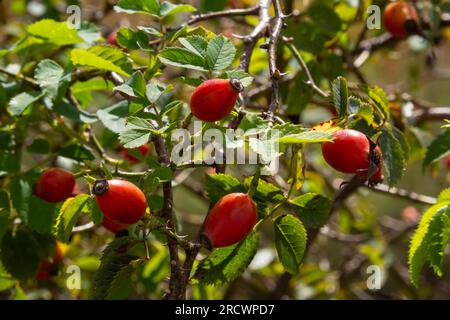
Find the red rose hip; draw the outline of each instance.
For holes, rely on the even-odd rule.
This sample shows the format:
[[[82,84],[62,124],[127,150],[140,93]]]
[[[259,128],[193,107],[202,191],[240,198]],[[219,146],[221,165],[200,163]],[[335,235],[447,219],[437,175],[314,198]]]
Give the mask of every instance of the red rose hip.
[[[118,35],[117,31],[112,31],[108,36],[106,40],[109,44],[117,47],[119,46],[117,38],[118,38]]]
[[[55,248],[55,252],[53,258],[50,260],[42,260],[39,265],[39,269],[37,274],[36,277],[37,280],[45,280],[49,278],[52,274],[56,274],[56,272],[64,257],[64,252],[62,243],[58,241],[56,241]]]
[[[55,203],[60,202],[65,200],[71,196],[75,186],[75,179],[72,173],[63,169],[57,168],[49,168],[43,172],[35,186],[35,195],[48,202]]]
[[[376,183],[382,180],[382,155],[379,147],[375,145],[373,152],[371,152],[371,143],[366,135],[358,131],[349,129],[333,132],[334,140],[331,142],[326,142],[322,144],[322,151],[324,158],[328,164],[336,170],[345,173],[357,174],[364,179],[368,179],[372,182]],[[375,169],[375,173],[373,168],[369,169],[371,162]],[[367,177],[370,173],[371,177]]]
[[[208,239],[210,243],[213,247],[223,247],[228,246],[243,240],[255,225],[257,218],[257,212],[256,205],[248,194],[242,193],[231,193],[221,198],[210,211],[205,222],[205,229],[204,234]]]
[[[130,182],[123,180],[114,180],[97,180],[93,186],[92,193],[96,196],[96,200],[102,212],[106,218],[120,224],[133,224],[140,220],[144,215],[147,207],[147,203],[145,195],[137,186]]]
[[[128,225],[115,222],[116,221],[111,220],[105,216],[104,215],[102,222],[102,226],[106,229],[110,231],[115,234],[120,233],[118,232],[124,231],[128,229]]]
[[[412,4],[403,1],[399,1],[388,4],[385,8],[383,15],[383,20],[385,29],[395,37],[400,38],[408,36],[410,34],[416,33],[418,30],[419,21],[417,12],[415,8]]]
[[[204,81],[201,85],[197,87],[191,97],[190,105],[192,114],[202,121],[214,122],[222,119],[231,113],[237,101],[238,95],[243,89],[243,84],[237,79],[233,78],[231,79],[212,79]]]

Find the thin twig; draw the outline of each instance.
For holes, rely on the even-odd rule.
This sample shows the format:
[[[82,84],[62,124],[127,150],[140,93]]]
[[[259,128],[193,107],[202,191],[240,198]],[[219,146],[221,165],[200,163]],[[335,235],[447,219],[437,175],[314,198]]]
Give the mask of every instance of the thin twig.
[[[186,23],[188,25],[192,25],[202,21],[218,18],[226,17],[241,16],[245,16],[258,14],[259,10],[259,5],[257,5],[249,8],[239,9],[232,9],[221,11],[205,13],[206,14],[200,14],[192,16]]]
[[[278,82],[281,76],[281,71],[277,68],[276,61],[277,56],[276,54],[276,50],[284,22],[284,17],[279,0],[272,0],[273,4],[275,13],[275,21],[272,28],[268,44],[269,66],[270,75],[272,84],[271,99],[270,104],[267,110],[266,116],[269,121],[273,122],[273,116],[275,112],[279,107],[280,102],[279,99],[279,84]]]
[[[0,67],[0,73],[2,73],[9,76],[19,80],[21,80],[27,83],[33,87],[37,89],[41,88],[40,87],[37,81],[32,78],[25,76],[21,74],[17,74],[10,71],[2,67]]]
[[[289,38],[283,37],[283,41],[284,41],[296,60],[298,61],[302,68],[305,72],[308,79],[308,80],[307,84],[311,86],[313,90],[314,90],[324,98],[328,98],[329,94],[321,89],[320,88],[315,82],[310,71],[305,62],[303,58],[295,46]]]
[[[178,299],[180,294],[178,291],[179,282],[181,273],[181,266],[179,258],[177,241],[172,238],[168,238],[168,244],[170,257],[171,271],[169,285],[169,290],[166,296],[167,299]],[[162,215],[166,220],[168,229],[173,232],[175,229],[173,214],[173,195],[171,181],[163,182],[163,191],[164,203],[161,211]],[[170,164],[170,159],[166,145],[161,135],[155,135],[153,138],[155,149],[159,157],[159,164],[169,166]]]
[[[259,22],[255,28],[252,33],[246,36],[240,36],[244,43],[244,48],[241,56],[240,63],[238,69],[243,70],[248,72],[249,65],[254,48],[259,39],[264,35],[269,25],[270,21],[269,9],[271,0],[260,0],[259,5]]]

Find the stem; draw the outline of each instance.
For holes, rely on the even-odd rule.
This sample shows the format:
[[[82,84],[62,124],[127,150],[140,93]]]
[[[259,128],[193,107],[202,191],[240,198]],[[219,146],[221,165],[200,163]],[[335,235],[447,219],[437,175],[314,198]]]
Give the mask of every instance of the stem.
[[[2,73],[9,76],[25,82],[30,85],[36,89],[39,89],[40,87],[37,81],[32,78],[30,78],[21,74],[17,74],[13,73],[2,67],[0,67],[0,73]]]
[[[244,43],[244,47],[240,61],[238,69],[248,72],[249,65],[254,48],[259,39],[264,35],[266,31],[269,26],[270,20],[269,9],[271,0],[260,0],[259,5],[259,22],[251,34],[242,37]]]
[[[321,89],[316,84],[312,76],[310,71],[305,62],[303,58],[295,46],[289,38],[283,37],[283,41],[284,41],[296,60],[297,60],[305,72],[308,79],[308,83],[311,87],[314,90],[324,98],[328,98],[329,94]]]
[[[250,62],[253,51],[256,45],[260,38],[264,35],[268,28],[270,23],[270,17],[269,12],[270,4],[270,0],[260,0],[258,5],[259,13],[259,22],[252,32],[252,33],[246,36],[241,37],[244,43],[244,46],[239,65],[238,70],[242,70],[248,72]],[[238,116],[232,119],[228,125],[228,128],[235,130],[237,129],[239,125],[245,114],[245,109],[243,103],[238,112]],[[223,154],[224,164],[216,164],[216,173],[225,173],[226,169],[226,154]],[[239,100],[243,101],[241,94]]]
[[[259,165],[257,165],[256,171],[254,176],[249,187],[248,194],[251,198],[253,196],[256,191],[259,182],[261,171],[261,166]]]
[[[218,18],[225,17],[241,16],[254,15],[258,13],[261,6],[257,5],[249,8],[239,9],[231,9],[222,11],[212,12],[208,12],[210,13],[196,15],[189,19],[186,23],[188,25],[192,25],[202,21]]]
[[[170,237],[169,236],[168,243],[170,257],[171,271],[169,283],[169,290],[166,295],[166,299],[185,299],[185,291],[181,292],[179,286],[182,272],[179,257],[177,241]],[[161,214],[167,220],[167,228],[174,233],[175,229],[173,214],[173,202],[172,181],[163,182],[163,194],[164,202]],[[170,159],[167,147],[161,135],[155,135],[153,139],[156,151],[159,157],[159,161],[161,165],[170,166]]]
[[[276,64],[276,50],[284,22],[284,16],[281,10],[280,0],[272,0],[275,12],[275,20],[269,40],[268,44],[269,64],[270,77],[272,82],[272,91],[270,104],[266,115],[267,119],[271,122],[273,122],[274,113],[278,108],[280,104],[279,99],[279,84],[278,82],[281,77],[281,73]]]

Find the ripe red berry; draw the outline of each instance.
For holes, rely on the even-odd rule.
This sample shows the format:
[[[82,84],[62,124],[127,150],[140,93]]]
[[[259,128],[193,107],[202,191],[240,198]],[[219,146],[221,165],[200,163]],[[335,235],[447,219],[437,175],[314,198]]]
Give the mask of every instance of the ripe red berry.
[[[103,227],[115,234],[128,229],[128,225],[115,222],[104,216],[102,222]]]
[[[120,151],[121,153],[130,163],[135,164],[139,162],[141,160],[131,154],[126,148],[122,148]],[[148,143],[145,144],[137,148],[134,149],[132,149],[138,151],[144,158],[149,152],[149,147],[150,147]]]
[[[401,38],[414,33],[418,31],[419,20],[417,12],[415,8],[412,4],[401,1],[397,1],[399,2],[394,2],[387,5],[384,10],[383,18],[385,29],[395,37]]]
[[[114,32],[111,32],[108,36],[106,40],[108,41],[106,42],[110,44],[111,45],[119,47],[117,46],[119,46],[117,38],[118,38],[118,34],[117,31],[112,31]]]
[[[324,158],[331,167],[340,172],[358,174],[361,178],[365,179],[369,178],[370,182],[376,183],[382,180],[382,156],[380,148],[377,145],[372,152],[371,149],[371,144],[367,136],[358,131],[350,129],[348,129],[333,132],[334,140],[331,142],[326,142],[322,144],[322,151]],[[377,172],[370,172],[374,169],[369,169],[371,162],[373,167],[374,165]],[[367,176],[371,173],[371,177]]]
[[[63,169],[57,168],[49,168],[43,172],[38,181],[35,187],[35,194],[39,197],[48,202],[55,203],[60,202],[65,200],[71,196],[75,186],[75,179],[72,173]]]
[[[145,195],[137,186],[130,182],[123,180],[97,180],[93,187],[92,193],[96,196],[96,200],[105,217],[117,223],[124,224],[133,224],[140,220],[144,216],[147,206],[147,201]]]
[[[56,241],[55,246],[55,252],[53,258],[50,260],[42,260],[40,263],[38,272],[36,276],[37,281],[38,280],[45,280],[49,278],[51,274],[55,273],[56,272],[64,257],[64,252],[62,243],[58,241]]]
[[[450,168],[450,154],[445,157],[444,158],[443,162],[449,170]]]
[[[221,198],[210,211],[205,222],[205,235],[208,239],[213,247],[223,247],[231,245],[240,241],[246,237],[256,223],[257,217],[257,212],[256,205],[248,194],[242,193],[231,193]]]
[[[221,120],[231,113],[236,103],[239,94],[243,89],[242,83],[237,79],[212,79],[204,81],[200,86],[198,86],[192,95],[190,105],[192,114],[201,120],[211,122]]]

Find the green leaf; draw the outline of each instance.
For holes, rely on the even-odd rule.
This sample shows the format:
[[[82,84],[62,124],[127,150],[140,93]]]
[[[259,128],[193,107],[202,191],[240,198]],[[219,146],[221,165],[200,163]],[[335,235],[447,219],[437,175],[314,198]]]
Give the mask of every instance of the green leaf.
[[[41,88],[42,88],[43,92],[50,96],[52,99],[58,97],[58,91],[68,85],[68,84],[71,79],[71,73],[69,72],[66,73],[64,69],[54,61],[49,59],[44,60],[40,61],[35,72],[35,77]]]
[[[145,33],[156,37],[159,38],[163,37],[163,34],[158,30],[152,27],[146,26],[138,26],[138,30],[145,32]]]
[[[382,88],[378,87],[379,86],[375,86],[372,88],[366,88],[366,90],[370,98],[375,104],[382,113],[387,120],[391,119],[390,118],[389,101],[387,95]]]
[[[333,81],[332,86],[332,96],[335,108],[339,116],[342,117],[346,116],[348,113],[348,92],[347,81],[344,77],[339,77]]]
[[[33,189],[32,184],[28,181],[24,179],[13,179],[10,184],[10,193],[13,206],[22,220],[27,221],[28,219],[28,214],[30,206],[31,197],[33,193]]]
[[[331,201],[326,197],[320,194],[312,193],[307,193],[294,199],[289,201],[293,210],[307,228],[319,228],[326,224],[329,214],[331,207]]]
[[[174,4],[167,1],[165,1],[161,4],[160,11],[160,16],[167,18],[173,15],[180,13],[183,13],[194,12],[198,10],[194,7],[190,5],[186,4]]]
[[[79,144],[71,144],[61,148],[59,151],[59,155],[63,157],[69,158],[77,161],[94,160],[95,158],[91,149],[83,145]]]
[[[30,232],[23,230],[18,230],[14,233],[10,230],[4,235],[1,247],[1,251],[0,254],[2,263],[6,270],[14,277],[20,279],[28,279],[33,277],[37,273],[40,261],[39,250],[39,246],[36,240]]]
[[[24,291],[19,285],[20,284],[16,284],[15,287],[14,293],[9,297],[9,300],[28,300],[28,298]]]
[[[357,114],[360,109],[361,109],[364,102],[359,98],[355,96],[352,96],[348,97],[348,110],[350,114]]]
[[[78,220],[85,206],[88,202],[90,198],[89,195],[84,194],[80,194],[74,198],[69,198],[65,201],[60,210],[56,219],[56,223],[54,233],[57,238],[58,239],[63,242],[68,242],[73,228]]]
[[[272,161],[278,158],[282,154],[279,149],[279,145],[276,140],[266,139],[259,137],[260,138],[249,137],[249,145],[252,150],[259,155],[260,159],[264,164],[268,164]]]
[[[388,130],[383,130],[379,140],[379,144],[382,152],[383,158],[383,166],[390,186],[393,186],[397,184],[403,175],[404,170],[405,166],[405,158],[402,146],[398,140],[393,133],[392,129],[386,129]]]
[[[230,40],[221,35],[215,37],[209,41],[206,51],[206,60],[208,68],[213,71],[222,70],[228,67],[232,62],[234,58],[236,53],[236,49]]]
[[[208,44],[208,40],[204,37],[197,35],[193,35],[185,38],[180,38],[178,41],[188,50],[197,55],[203,58],[205,58]]]
[[[80,27],[80,29],[78,29],[78,35],[86,42],[90,44],[94,42],[99,40],[101,37],[101,33],[98,28],[95,24],[87,21],[82,21]]]
[[[227,78],[225,79],[235,78],[239,79],[244,87],[247,87],[251,85],[253,81],[253,77],[249,74],[241,70],[233,70],[231,71],[226,71],[219,77],[222,78]]]
[[[21,163],[20,163],[18,155],[15,154],[11,152],[5,151],[0,151],[0,176],[19,171]]]
[[[5,269],[2,263],[0,261],[0,292],[4,291],[16,285],[17,281],[17,280],[10,275]]]
[[[170,257],[168,251],[163,246],[156,254],[152,255],[151,259],[141,266],[140,271],[138,274],[139,282],[142,283],[148,292],[154,292],[155,290],[165,278],[169,276],[170,272]]]
[[[106,300],[123,300],[127,299],[133,290],[133,280],[132,276],[136,268],[134,264],[130,263],[129,264],[121,268],[116,274],[114,278],[111,282],[107,292]],[[115,265],[118,260],[121,264],[128,259],[125,258],[117,258],[111,259]],[[129,262],[131,262],[137,257],[133,256],[129,256],[133,259]]]
[[[331,134],[323,131],[304,131],[304,132],[296,134],[280,135],[280,137],[276,140],[279,142],[285,144],[293,144],[314,143],[319,142],[332,141],[333,138]]]
[[[158,57],[162,63],[173,66],[178,67],[202,71],[207,71],[206,61],[198,55],[184,48],[167,48],[160,52]]]
[[[316,26],[323,32],[333,35],[340,31],[341,27],[341,21],[339,17],[335,12],[335,11],[323,5],[313,5],[308,9],[308,13],[311,19]]]
[[[17,95],[10,100],[9,107],[9,112],[14,116],[18,116],[22,114],[27,108],[29,106],[40,99],[43,95],[43,93],[35,91],[29,91],[27,92],[23,92]]]
[[[49,153],[50,149],[50,146],[47,140],[43,139],[35,139],[32,143],[32,144],[27,147],[27,151],[32,153],[41,154],[45,154]]]
[[[173,172],[171,168],[169,167],[156,167],[152,173],[151,177],[157,178],[160,182],[169,181],[173,179]]]
[[[285,199],[283,191],[281,189],[274,185],[261,179],[259,179],[257,187],[253,196],[256,199],[263,201],[273,202],[277,203],[282,201]],[[248,177],[244,180],[244,184],[247,189],[250,187],[253,177]]]
[[[151,135],[154,130],[153,126],[147,121],[143,119],[136,117],[129,117],[126,124],[125,130],[120,132],[119,139],[125,148],[136,148],[146,143],[150,140]]]
[[[155,103],[162,97],[173,89],[173,85],[164,86],[152,83],[146,86],[146,97],[149,101],[151,103]]]
[[[11,150],[14,145],[13,137],[11,133],[9,132],[4,131],[0,131],[0,150]]]
[[[55,224],[56,218],[57,207],[55,204],[47,202],[33,195],[30,198],[29,211],[27,214],[26,224],[28,225],[30,229],[37,232],[41,234],[50,234]]]
[[[115,11],[120,12],[125,12],[130,14],[137,13],[142,13],[151,15],[159,18],[160,12],[160,6],[158,0],[120,0],[115,8]]]
[[[253,113],[247,113],[242,120],[239,126],[239,128],[246,132],[252,129],[253,135],[262,132],[267,132],[267,128],[271,126],[268,125],[268,120],[264,119],[257,114]]]
[[[129,109],[127,101],[121,101],[111,106],[97,111],[97,115],[100,120],[104,126],[110,130],[115,133],[120,133],[126,129],[126,117],[128,114],[128,109]]]
[[[440,135],[428,146],[423,164],[423,170],[432,163],[442,158],[446,155],[450,153],[450,130],[446,130]]]
[[[374,111],[372,107],[368,104],[366,103],[362,103],[361,108],[358,110],[357,115],[358,116],[366,121],[366,122],[369,126],[373,125],[374,121]]]
[[[150,50],[149,43],[149,38],[146,32],[142,31],[134,31],[130,28],[126,27],[121,27],[117,35],[117,40],[120,46],[132,50],[136,50],[140,49],[145,50]]]
[[[114,86],[112,82],[101,78],[93,78],[86,81],[78,81],[74,84],[71,87],[71,89],[72,93],[76,95],[80,93],[83,93],[95,91],[106,91],[110,90],[114,88]]]
[[[115,92],[116,91],[122,92],[132,97],[138,97],[145,98],[146,96],[146,82],[141,72],[138,71],[133,74],[127,81],[127,82],[114,88]]]
[[[66,22],[57,22],[53,20],[49,19],[43,19],[32,24],[27,27],[28,33],[34,36],[45,40],[46,41],[58,46],[63,46],[75,44],[83,42],[83,40],[78,34],[76,29],[70,28]]]
[[[90,198],[85,209],[88,209],[82,213],[86,213],[90,218],[92,222],[97,225],[101,224],[101,223],[103,219],[103,214],[96,201],[94,198]]]
[[[427,261],[429,261],[434,270],[438,275],[442,275],[442,264],[443,252],[450,236],[450,201],[444,201],[429,208],[423,215],[418,227],[414,233],[410,243],[408,263],[409,263],[409,270],[412,283],[417,287],[420,273]]]
[[[94,123],[98,120],[96,115],[88,112],[85,110],[77,108],[75,105],[70,104],[65,101],[59,101],[53,105],[53,111],[76,122],[90,124]]]
[[[290,215],[276,217],[274,222],[275,234],[275,243],[278,255],[281,262],[286,270],[287,271],[292,274],[297,274],[300,266],[302,262],[306,246],[307,236],[306,231],[301,221]]]
[[[102,300],[107,299],[114,287],[114,283],[121,271],[128,267],[130,263],[138,257],[125,252],[135,243],[128,237],[120,237],[109,244],[102,253],[101,262],[100,266],[95,276],[94,281],[92,295],[92,299],[97,300]]]
[[[10,207],[8,193],[5,191],[0,190],[0,245],[2,241],[2,239],[8,228],[9,222],[10,211]],[[0,263],[0,267],[1,269],[1,265]]]
[[[216,249],[205,259],[200,262],[194,276],[196,278],[207,284],[221,285],[234,280],[242,274],[248,266],[256,253],[259,243],[259,237],[256,232],[252,231],[245,239],[238,243],[231,246]]]
[[[448,189],[444,189],[439,195],[437,199],[437,201],[438,203],[448,201],[450,201],[450,188],[446,188]]]
[[[96,69],[104,70],[118,73],[119,75],[129,76],[129,71],[131,71],[131,65],[123,52],[116,48],[113,48],[109,46],[98,46],[88,49],[90,50],[79,49],[77,48],[72,50],[70,56],[71,61],[75,66],[79,66],[90,67]]]
[[[210,175],[205,175],[205,188],[207,192],[212,203],[216,203],[219,199],[226,195],[230,193],[239,192],[245,192],[245,190],[238,180],[230,175],[220,174],[214,174]]]

